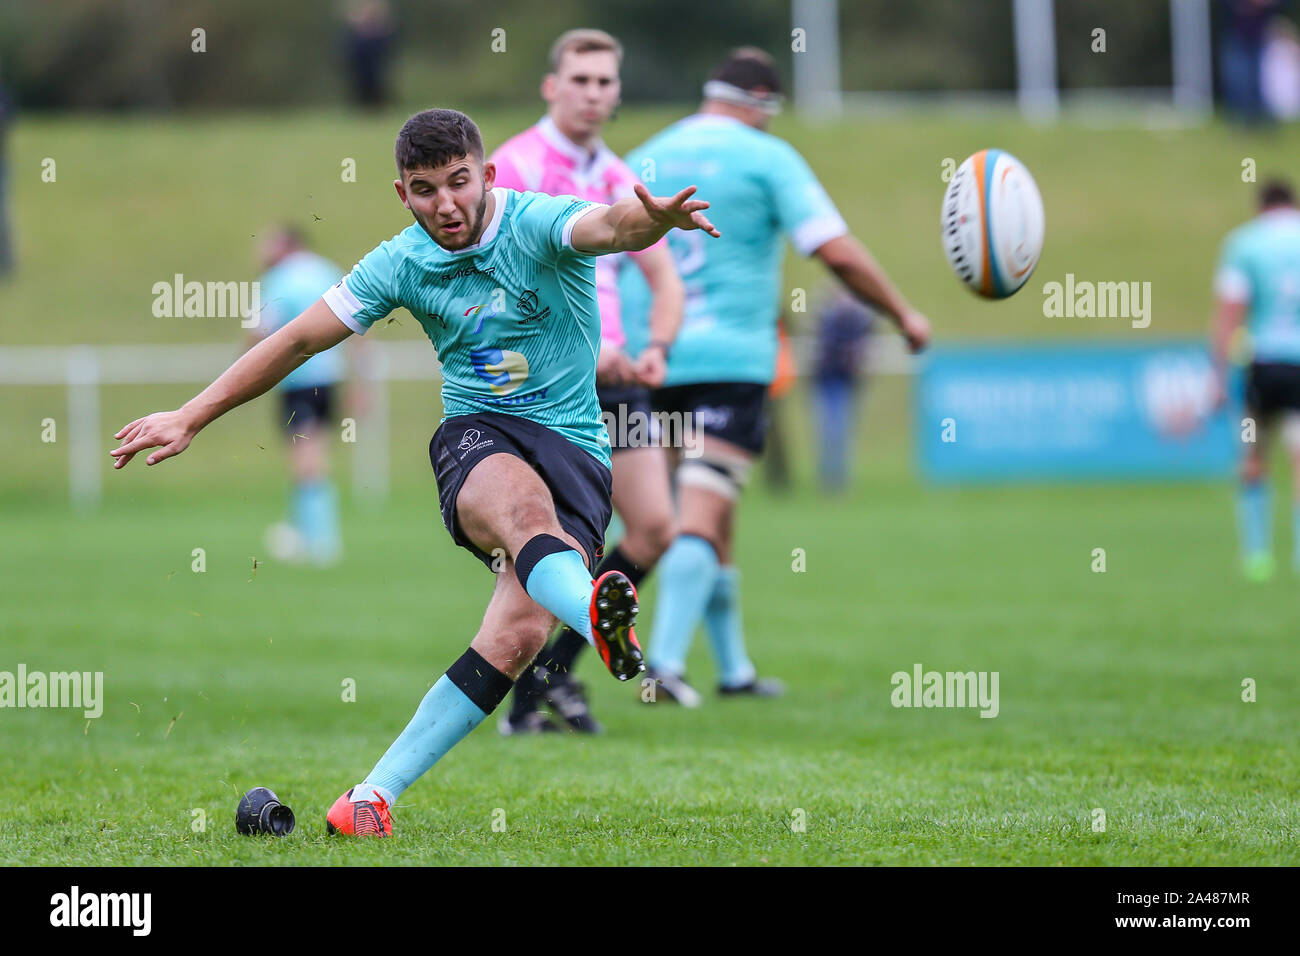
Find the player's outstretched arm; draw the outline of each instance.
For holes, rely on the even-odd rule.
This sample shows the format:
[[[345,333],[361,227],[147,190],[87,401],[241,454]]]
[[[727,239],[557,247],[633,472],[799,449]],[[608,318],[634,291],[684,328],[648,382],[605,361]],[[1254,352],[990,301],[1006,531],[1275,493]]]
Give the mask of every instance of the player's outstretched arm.
[[[829,240],[816,249],[814,254],[857,296],[886,311],[898,327],[914,353],[925,347],[930,337],[930,325],[926,317],[910,306],[866,248],[853,235],[845,234]]]
[[[123,468],[141,449],[160,448],[148,456],[145,464],[150,465],[182,453],[201,429],[227,411],[264,393],[313,355],[335,345],[353,333],[334,314],[322,298],[298,317],[250,349],[206,389],[179,409],[166,412],[157,412],[132,422],[120,429],[114,436],[123,444],[109,453],[116,458],[113,468]]]
[[[642,250],[656,242],[673,228],[685,230],[699,229],[716,238],[721,235],[701,211],[710,207],[708,202],[690,199],[696,190],[695,186],[688,187],[671,198],[653,197],[644,186],[638,182],[635,186],[636,198],[626,198],[581,216],[573,226],[571,240],[573,247],[582,252],[595,255]]]

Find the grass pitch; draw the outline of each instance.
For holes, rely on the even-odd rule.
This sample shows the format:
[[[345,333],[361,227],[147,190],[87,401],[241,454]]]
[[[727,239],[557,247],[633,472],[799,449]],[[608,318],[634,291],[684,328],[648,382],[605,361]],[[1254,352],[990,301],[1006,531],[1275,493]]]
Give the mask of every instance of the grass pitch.
[[[835,508],[805,492],[785,499],[756,488],[745,503],[741,557],[751,650],[764,672],[787,679],[790,694],[780,701],[723,701],[711,696],[698,712],[642,702],[587,655],[580,668],[609,734],[601,738],[500,739],[493,717],[405,794],[395,811],[396,839],[366,844],[325,838],[322,816],[337,794],[361,778],[408,719],[421,696],[472,635],[491,585],[487,572],[452,547],[437,521],[433,490],[401,494],[382,515],[348,514],[348,560],[323,573],[250,562],[281,503],[259,487],[245,496],[158,494],[111,506],[90,525],[56,505],[10,515],[0,594],[6,613],[5,658],[36,670],[104,670],[106,706],[96,721],[69,710],[7,710],[0,756],[0,859],[7,863],[554,863],[1239,864],[1299,862],[1294,731],[1300,712],[1293,629],[1295,580],[1248,588],[1231,573],[1227,494],[1208,487],[920,492],[904,477],[875,477]],[[1000,715],[982,720],[974,710],[894,709],[889,675],[917,663],[928,669],[1000,672]],[[298,830],[280,841],[237,837],[232,813],[242,791],[267,784],[298,812]],[[712,667],[701,637],[691,659],[691,676],[710,687]],[[1107,548],[1107,572],[1091,571],[1093,547]],[[1258,702],[1242,702],[1242,679],[1256,679]],[[191,571],[193,547],[205,547],[207,571]],[[804,548],[808,570],[792,571],[792,549]],[[169,466],[198,464],[201,443]],[[355,680],[356,702],[343,701],[344,680]],[[1093,831],[1096,808],[1105,811],[1105,832]]]

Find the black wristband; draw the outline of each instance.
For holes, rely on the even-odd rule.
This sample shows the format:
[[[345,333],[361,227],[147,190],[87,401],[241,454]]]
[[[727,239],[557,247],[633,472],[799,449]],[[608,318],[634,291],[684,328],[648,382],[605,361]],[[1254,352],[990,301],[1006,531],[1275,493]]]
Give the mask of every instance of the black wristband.
[[[648,348],[654,348],[656,347],[662,350],[665,360],[669,358],[671,347],[669,343],[662,341],[650,341]]]

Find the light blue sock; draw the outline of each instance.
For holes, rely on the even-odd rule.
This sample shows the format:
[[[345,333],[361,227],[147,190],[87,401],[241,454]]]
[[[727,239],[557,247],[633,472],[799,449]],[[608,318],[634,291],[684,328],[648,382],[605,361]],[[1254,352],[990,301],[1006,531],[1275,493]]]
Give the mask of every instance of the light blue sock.
[[[592,643],[590,614],[593,580],[582,558],[576,550],[567,548],[547,554],[534,564],[528,574],[524,586],[530,597],[584,638],[588,643]],[[527,547],[519,552],[522,558]]]
[[[1243,556],[1247,559],[1260,555],[1270,554],[1272,549],[1271,536],[1271,506],[1269,485],[1266,480],[1243,482],[1238,488],[1238,516]]]
[[[713,591],[704,611],[707,631],[718,668],[720,685],[730,687],[743,686],[756,678],[756,670],[746,652],[739,599],[739,570],[732,565],[720,566]]]
[[[654,668],[678,675],[684,672],[686,659],[694,633],[703,615],[719,571],[719,563],[712,544],[697,535],[683,534],[678,536],[663,556],[658,567],[660,582],[651,640],[648,650],[648,663]]]
[[[412,719],[361,784],[353,789],[352,802],[370,798],[376,793],[391,807],[404,791],[488,716],[458,687],[444,674],[426,694]]]
[[[337,497],[332,483],[327,478],[297,484],[294,489],[292,514],[294,525],[298,530],[313,558],[329,560],[336,557],[341,549]]]

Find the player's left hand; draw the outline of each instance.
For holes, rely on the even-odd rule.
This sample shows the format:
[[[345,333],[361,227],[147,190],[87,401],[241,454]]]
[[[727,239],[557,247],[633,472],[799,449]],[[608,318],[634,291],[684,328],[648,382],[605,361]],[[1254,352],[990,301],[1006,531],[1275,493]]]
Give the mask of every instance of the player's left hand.
[[[666,376],[667,366],[663,349],[658,346],[651,346],[641,352],[636,361],[634,367],[636,378],[639,383],[650,388],[657,388],[662,385]]]
[[[664,224],[671,228],[686,230],[699,229],[716,238],[720,237],[720,233],[703,214],[702,210],[709,208],[710,204],[705,201],[689,199],[697,190],[696,186],[687,187],[671,198],[655,198],[642,183],[635,183],[634,190],[650,218],[657,223]]]

